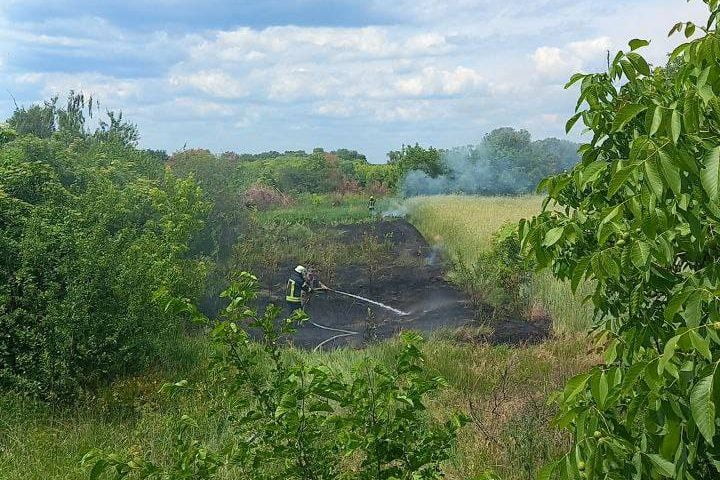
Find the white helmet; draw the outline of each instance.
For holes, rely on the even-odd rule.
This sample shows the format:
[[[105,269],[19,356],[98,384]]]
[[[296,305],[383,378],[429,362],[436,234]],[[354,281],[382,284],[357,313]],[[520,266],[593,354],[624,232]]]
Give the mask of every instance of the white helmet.
[[[301,265],[298,265],[295,269],[296,272],[301,274],[304,275],[307,273],[307,268]]]

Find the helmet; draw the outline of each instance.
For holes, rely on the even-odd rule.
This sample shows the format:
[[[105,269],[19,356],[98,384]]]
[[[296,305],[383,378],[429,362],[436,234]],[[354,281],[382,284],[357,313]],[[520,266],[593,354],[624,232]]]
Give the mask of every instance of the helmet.
[[[307,273],[307,268],[301,265],[298,265],[295,269],[296,272],[301,274],[304,275]]]

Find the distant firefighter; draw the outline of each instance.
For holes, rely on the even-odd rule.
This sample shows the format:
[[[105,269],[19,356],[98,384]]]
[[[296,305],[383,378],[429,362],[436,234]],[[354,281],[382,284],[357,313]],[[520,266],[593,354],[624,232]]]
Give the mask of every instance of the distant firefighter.
[[[368,208],[370,213],[373,214],[374,214],[375,210],[375,201],[376,203],[374,196],[370,196],[370,198],[368,202]]]

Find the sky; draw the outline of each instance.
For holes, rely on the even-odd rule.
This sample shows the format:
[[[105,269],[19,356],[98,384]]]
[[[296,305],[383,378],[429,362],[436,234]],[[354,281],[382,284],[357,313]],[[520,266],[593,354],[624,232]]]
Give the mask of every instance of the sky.
[[[681,38],[667,38],[667,32],[676,21],[705,19],[706,6],[699,0],[409,0],[260,0],[123,0],[0,0],[0,120],[10,116],[16,104],[27,106],[73,89],[94,96],[104,108],[123,111],[124,117],[139,126],[142,147],[174,151],[184,147],[243,152],[352,148],[366,154],[371,162],[385,162],[387,152],[412,143],[448,147],[478,143],[484,134],[503,125],[527,129],[536,138],[565,137],[564,124],[573,111],[578,91],[562,87],[573,72],[601,71],[608,52],[625,48],[629,39],[642,38],[653,41],[643,54],[657,65]]]

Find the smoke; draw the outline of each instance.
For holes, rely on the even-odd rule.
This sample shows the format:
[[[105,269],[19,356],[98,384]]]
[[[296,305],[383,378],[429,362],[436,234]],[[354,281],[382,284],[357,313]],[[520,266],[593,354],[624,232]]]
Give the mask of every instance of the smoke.
[[[430,249],[430,251],[425,258],[425,265],[430,266],[436,266],[441,259],[442,255],[442,248],[438,245],[433,245]]]
[[[405,218],[408,214],[408,209],[403,202],[394,199],[389,201],[387,207],[383,210],[382,215],[383,218]]]
[[[501,194],[514,194],[532,192],[542,178],[559,172],[574,165],[578,160],[576,144],[558,139],[549,139],[532,142],[527,132],[507,128],[496,130],[485,136],[481,144],[455,148],[441,152],[441,159],[447,173],[434,177],[420,170],[413,170],[407,173],[400,185],[400,192],[404,197],[423,195],[452,194],[457,193],[494,195]]]
[[[487,147],[481,145],[473,147],[462,147],[442,152],[442,160],[447,169],[448,173],[433,178],[424,172],[418,170],[410,171],[403,180],[401,186],[401,191],[404,196],[431,195],[459,193],[474,194],[509,194],[527,192],[533,189],[532,179],[526,175],[517,168],[510,165],[500,168],[493,162]]]
[[[402,218],[406,217],[408,213],[408,209],[403,206],[401,207],[395,208],[387,210],[382,213],[382,218]]]

